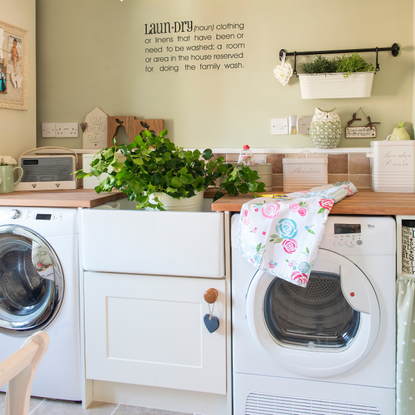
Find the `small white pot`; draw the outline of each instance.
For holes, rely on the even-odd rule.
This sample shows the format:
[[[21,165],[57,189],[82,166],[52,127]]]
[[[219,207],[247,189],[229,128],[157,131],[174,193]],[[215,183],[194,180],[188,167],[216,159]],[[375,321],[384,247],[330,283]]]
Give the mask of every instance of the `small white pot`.
[[[203,208],[204,191],[199,192],[196,192],[196,195],[190,198],[185,198],[175,199],[165,193],[159,192],[153,193],[150,197],[150,202],[155,204],[154,197],[157,196],[166,211],[178,211],[201,212]]]
[[[370,97],[371,93],[374,76],[374,72],[357,72],[352,74],[348,77],[344,78],[344,73],[314,74],[299,74],[301,93],[302,99],[318,99],[341,98],[355,98]]]

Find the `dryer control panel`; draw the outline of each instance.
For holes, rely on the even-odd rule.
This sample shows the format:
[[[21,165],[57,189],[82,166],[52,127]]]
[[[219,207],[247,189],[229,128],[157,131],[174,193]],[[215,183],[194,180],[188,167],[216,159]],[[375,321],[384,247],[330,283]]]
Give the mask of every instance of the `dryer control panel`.
[[[396,224],[394,219],[390,217],[374,217],[352,216],[328,216],[325,231],[320,246],[327,249],[332,250],[345,255],[380,255],[395,254],[396,247],[394,242],[395,240]]]

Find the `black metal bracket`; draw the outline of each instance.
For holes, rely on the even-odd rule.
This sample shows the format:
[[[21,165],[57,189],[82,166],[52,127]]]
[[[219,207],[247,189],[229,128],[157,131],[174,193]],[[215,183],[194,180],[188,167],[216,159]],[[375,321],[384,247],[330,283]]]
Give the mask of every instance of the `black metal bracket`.
[[[393,57],[398,56],[400,49],[399,45],[395,42],[391,47],[381,48],[377,47],[375,48],[357,49],[335,50],[318,51],[300,52],[288,52],[283,49],[280,50],[279,55],[279,59],[282,60],[283,55],[290,56],[294,56],[294,64],[293,73],[298,76],[296,69],[296,60],[297,56],[313,55],[336,54],[341,54],[357,52],[356,53],[372,52],[376,52],[376,71],[380,70],[378,59],[378,52],[387,51],[391,51]]]

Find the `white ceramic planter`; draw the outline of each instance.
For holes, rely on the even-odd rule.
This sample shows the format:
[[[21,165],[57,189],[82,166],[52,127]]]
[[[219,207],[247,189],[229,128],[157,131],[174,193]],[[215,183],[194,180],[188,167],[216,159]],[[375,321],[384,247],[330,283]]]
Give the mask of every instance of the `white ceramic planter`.
[[[302,99],[318,99],[341,98],[357,98],[370,97],[371,93],[374,76],[374,72],[358,72],[353,74],[345,79],[343,73],[317,74],[299,74],[301,93]]]
[[[150,196],[150,201],[155,204],[154,197],[157,196],[166,211],[178,211],[201,212],[203,209],[203,205],[204,191],[196,192],[196,195],[194,197],[188,198],[175,199],[165,193],[155,193]]]

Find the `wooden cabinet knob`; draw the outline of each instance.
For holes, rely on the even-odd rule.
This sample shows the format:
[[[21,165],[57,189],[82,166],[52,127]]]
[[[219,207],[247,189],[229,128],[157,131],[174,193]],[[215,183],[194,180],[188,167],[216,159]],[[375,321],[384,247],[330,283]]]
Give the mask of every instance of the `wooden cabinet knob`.
[[[204,300],[208,303],[210,304],[216,302],[216,301],[218,297],[218,292],[217,290],[213,288],[209,288],[204,294]]]

